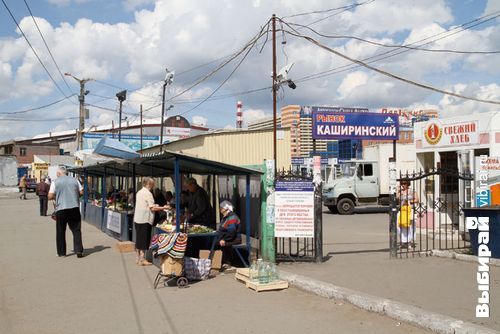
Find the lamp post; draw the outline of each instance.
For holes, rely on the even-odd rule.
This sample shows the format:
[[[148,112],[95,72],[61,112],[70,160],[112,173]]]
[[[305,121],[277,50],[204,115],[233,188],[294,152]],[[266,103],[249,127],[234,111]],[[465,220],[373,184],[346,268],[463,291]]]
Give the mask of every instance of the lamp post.
[[[163,86],[162,89],[162,111],[161,116],[160,137],[160,152],[162,151],[163,147],[163,137],[164,127],[165,107],[165,93],[167,85],[169,85],[173,83],[174,77],[174,71],[169,71],[167,67]],[[172,104],[168,109],[167,111],[174,107],[173,106]]]
[[[85,84],[94,79],[86,78],[80,79],[74,76],[70,73],[64,73],[65,76],[70,76],[78,82],[80,86],[80,93],[78,97],[79,101],[79,129],[77,137],[77,150],[81,150],[83,147],[83,132],[85,124],[85,112],[84,108],[85,102],[85,96],[90,92],[87,90],[85,90]]]
[[[118,138],[120,142],[121,140],[121,132],[122,114],[122,104],[126,99],[126,95],[127,91],[125,90],[124,90],[117,93],[116,96],[119,102],[119,131]]]

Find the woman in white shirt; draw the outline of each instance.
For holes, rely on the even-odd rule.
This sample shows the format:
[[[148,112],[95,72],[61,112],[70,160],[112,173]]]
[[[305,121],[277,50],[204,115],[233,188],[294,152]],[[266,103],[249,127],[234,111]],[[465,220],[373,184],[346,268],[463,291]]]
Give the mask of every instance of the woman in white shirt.
[[[156,204],[155,204],[153,195],[151,191],[155,185],[153,178],[144,178],[142,181],[142,189],[137,192],[136,197],[136,201],[134,215],[134,222],[136,233],[136,248],[137,256],[136,263],[139,265],[151,265],[151,263],[144,258],[145,252],[149,247],[151,238],[152,225],[154,220],[154,212],[161,211],[167,207],[160,207]]]

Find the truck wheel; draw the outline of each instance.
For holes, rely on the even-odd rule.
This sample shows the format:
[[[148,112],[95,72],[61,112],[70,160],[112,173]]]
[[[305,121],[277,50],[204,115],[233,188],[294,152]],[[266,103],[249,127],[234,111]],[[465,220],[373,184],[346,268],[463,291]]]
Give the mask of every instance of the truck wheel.
[[[333,205],[328,205],[330,206],[327,206],[330,212],[334,214],[338,214],[338,212],[337,207]]]
[[[349,215],[353,213],[354,209],[354,203],[351,199],[347,198],[344,198],[337,202],[337,209],[340,215]]]

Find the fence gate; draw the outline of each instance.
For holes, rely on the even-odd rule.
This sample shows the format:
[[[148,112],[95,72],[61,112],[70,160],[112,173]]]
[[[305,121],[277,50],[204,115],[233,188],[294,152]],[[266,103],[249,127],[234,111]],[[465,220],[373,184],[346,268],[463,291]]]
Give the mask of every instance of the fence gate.
[[[438,169],[433,169],[425,172],[421,171],[412,173],[400,174],[398,179],[397,196],[398,213],[397,218],[397,232],[398,236],[397,253],[398,257],[404,257],[427,254],[432,250],[470,249],[469,237],[465,224],[463,209],[471,206],[471,183],[473,179],[471,173],[460,173],[456,170]]]
[[[310,215],[313,209],[314,223],[313,230],[309,227],[305,226],[304,233],[308,237],[275,237],[276,260],[280,262],[291,261],[299,261],[322,262],[322,208],[321,185],[314,185],[312,174],[298,171],[290,171],[278,171],[276,179],[276,190],[279,190],[279,186],[285,186],[290,185],[291,189],[294,187],[304,187],[308,189],[296,189],[304,195],[303,200],[310,204],[303,205],[308,209],[298,210],[297,216],[304,215]],[[287,206],[293,206],[294,200],[292,199]],[[300,236],[300,226],[295,230]],[[276,209],[276,202],[277,196],[275,193],[275,211]],[[296,218],[290,218],[291,223]],[[296,207],[303,206],[299,203]],[[307,192],[312,192],[312,194],[307,194]],[[300,221],[300,217],[298,217],[297,221]]]

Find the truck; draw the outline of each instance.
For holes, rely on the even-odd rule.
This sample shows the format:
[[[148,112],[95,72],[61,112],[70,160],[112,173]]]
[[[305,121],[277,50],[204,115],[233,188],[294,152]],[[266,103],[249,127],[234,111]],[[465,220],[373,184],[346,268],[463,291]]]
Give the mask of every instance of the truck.
[[[363,159],[359,160],[356,159],[344,161],[340,164],[331,168],[331,172],[326,183],[323,185],[323,203],[332,213],[347,214],[353,214],[355,207],[371,206],[375,205],[387,206],[390,204],[389,199],[389,159],[393,154],[393,149],[392,144],[375,144],[363,148]],[[397,150],[396,169],[397,173],[413,172],[415,165],[415,149],[414,144],[398,144]]]

